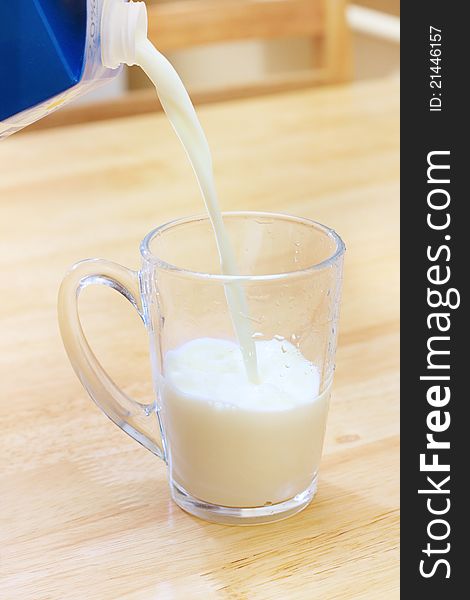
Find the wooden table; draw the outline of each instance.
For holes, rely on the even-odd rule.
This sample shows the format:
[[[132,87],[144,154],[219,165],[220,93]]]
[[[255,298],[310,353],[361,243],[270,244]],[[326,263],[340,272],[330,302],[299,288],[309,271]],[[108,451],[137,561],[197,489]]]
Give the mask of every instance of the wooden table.
[[[63,350],[56,321],[56,298],[59,282],[68,265],[84,257],[103,256],[138,268],[138,242],[150,228],[171,218],[202,211],[201,200],[185,156],[162,114],[14,136],[0,146],[1,333],[0,342],[1,495],[0,597],[7,599],[57,600],[156,599],[284,600],[383,599],[398,597],[398,83],[389,81],[292,93],[201,108],[199,112],[213,150],[222,208],[280,210],[311,217],[336,228],[348,245],[336,378],[318,496],[303,513],[274,525],[238,528],[209,524],[185,514],[170,501],[164,464],[112,425],[91,402],[74,375]],[[127,392],[140,400],[151,396],[145,331],[125,301],[109,290],[88,288],[82,300],[84,324],[99,357]]]

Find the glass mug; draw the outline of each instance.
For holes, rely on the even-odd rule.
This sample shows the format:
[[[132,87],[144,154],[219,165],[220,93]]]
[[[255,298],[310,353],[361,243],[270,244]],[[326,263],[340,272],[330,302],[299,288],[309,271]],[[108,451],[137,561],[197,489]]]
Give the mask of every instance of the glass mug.
[[[240,276],[222,276],[213,232],[207,216],[182,218],[156,228],[141,242],[142,268],[137,272],[101,259],[85,260],[74,265],[63,281],[59,294],[59,323],[64,344],[73,367],[92,399],[119,427],[167,463],[172,498],[182,509],[205,520],[229,524],[254,524],[274,521],[290,516],[307,506],[315,494],[334,368],[342,274],[344,243],[334,231],[311,220],[280,214],[260,212],[235,212],[222,215],[233,247]],[[317,373],[317,386],[293,384],[302,400],[272,402],[269,398],[256,407],[237,396],[233,404],[224,397],[206,398],[180,386],[167,365],[190,340],[236,340],[227,300],[227,290],[234,285],[241,286],[246,296],[248,316],[256,346],[264,340],[276,340],[298,355]],[[155,400],[148,405],[134,401],[115,385],[96,359],[85,338],[78,314],[78,293],[89,284],[101,284],[114,288],[129,300],[141,317],[149,336]],[[204,348],[200,347],[195,360],[204,362]],[[276,369],[269,359],[263,369]]]

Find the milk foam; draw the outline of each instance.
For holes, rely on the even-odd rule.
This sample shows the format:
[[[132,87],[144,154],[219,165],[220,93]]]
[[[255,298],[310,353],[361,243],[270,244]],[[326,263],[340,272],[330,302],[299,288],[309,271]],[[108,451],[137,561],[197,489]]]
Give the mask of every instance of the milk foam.
[[[165,380],[180,392],[195,400],[211,402],[218,409],[238,409],[258,411],[287,410],[301,404],[310,402],[318,395],[320,382],[319,370],[304,357],[298,349],[288,341],[275,339],[256,342],[259,384],[254,384],[248,380],[240,348],[236,343],[227,340],[210,338],[200,338],[188,342],[179,348],[166,354],[165,365]]]

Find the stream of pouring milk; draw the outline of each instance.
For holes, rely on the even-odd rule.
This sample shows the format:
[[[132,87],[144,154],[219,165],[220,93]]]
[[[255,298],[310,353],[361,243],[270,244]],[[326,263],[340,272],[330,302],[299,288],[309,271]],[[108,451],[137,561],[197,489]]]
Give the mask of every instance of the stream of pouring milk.
[[[207,140],[185,87],[171,63],[160,53],[155,48],[149,40],[141,41],[136,45],[136,62],[145,72],[154,84],[163,108],[186,152],[196,176],[214,232],[220,258],[222,274],[237,275],[236,262],[231,244],[226,233],[219,206],[214,180],[211,154]],[[246,298],[240,283],[234,282],[224,287],[233,325],[242,353],[249,381],[257,382],[257,362],[255,345],[249,320]]]
[[[320,393],[320,372],[296,347],[282,339],[253,341],[246,299],[242,285],[236,281],[225,285],[226,297],[238,343],[216,338],[197,338],[167,352],[164,358],[164,374],[158,381],[159,395],[162,400],[162,413],[172,480],[195,498],[221,506],[252,507],[271,505],[285,501],[307,490],[315,479],[320,459],[328,407],[329,386]],[[147,40],[138,43],[136,61],[154,83],[163,108],[185,149],[196,175],[213,228],[224,274],[237,275],[237,267],[232,247],[226,234],[218,204],[213,175],[211,155],[206,138],[189,97],[179,77],[169,62]]]

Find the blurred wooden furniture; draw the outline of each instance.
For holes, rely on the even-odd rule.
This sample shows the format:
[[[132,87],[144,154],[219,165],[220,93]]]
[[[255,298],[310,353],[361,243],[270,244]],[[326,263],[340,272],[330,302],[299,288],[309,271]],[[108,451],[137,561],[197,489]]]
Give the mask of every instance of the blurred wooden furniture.
[[[209,524],[183,513],[169,498],[165,465],[119,430],[93,405],[72,370],[59,337],[56,312],[57,288],[66,269],[78,259],[100,255],[135,268],[139,265],[138,243],[151,228],[173,218],[203,211],[193,174],[164,115],[156,114],[14,136],[0,144],[0,232],[2,269],[0,315],[0,598],[7,600],[392,600],[399,598],[398,514],[399,342],[399,104],[398,81],[376,81],[358,85],[326,87],[201,107],[200,111],[213,152],[222,208],[283,211],[316,219],[338,230],[347,246],[336,371],[317,498],[302,514],[272,525],[236,528]],[[94,350],[125,391],[138,400],[147,401],[151,393],[146,330],[122,297],[108,289],[89,287],[80,299],[84,324]]]
[[[286,76],[269,77],[252,86],[215,91],[216,101],[227,97],[232,98],[265,91],[269,93],[280,89],[293,88],[316,83],[334,83],[347,80],[350,76],[350,45],[345,13],[347,0],[147,0],[149,19],[149,37],[162,52],[186,49],[194,46],[250,39],[263,40],[299,37],[309,37],[314,41],[315,67],[311,70]],[[207,98],[211,99],[210,91]]]
[[[346,21],[346,10],[347,0],[146,0],[148,5],[149,27],[149,37],[162,53],[203,45],[240,40],[265,40],[298,37],[311,37],[313,68],[279,76],[269,76],[255,83],[244,85],[226,86],[220,89],[191,89],[190,93],[194,103],[199,104],[301,88],[317,84],[335,83],[348,80],[351,75],[351,53],[350,36]],[[153,88],[129,91],[122,98],[87,105],[69,106],[51,115],[30,127],[36,129],[152,112],[160,109]],[[142,74],[142,81],[149,85],[147,78]]]

